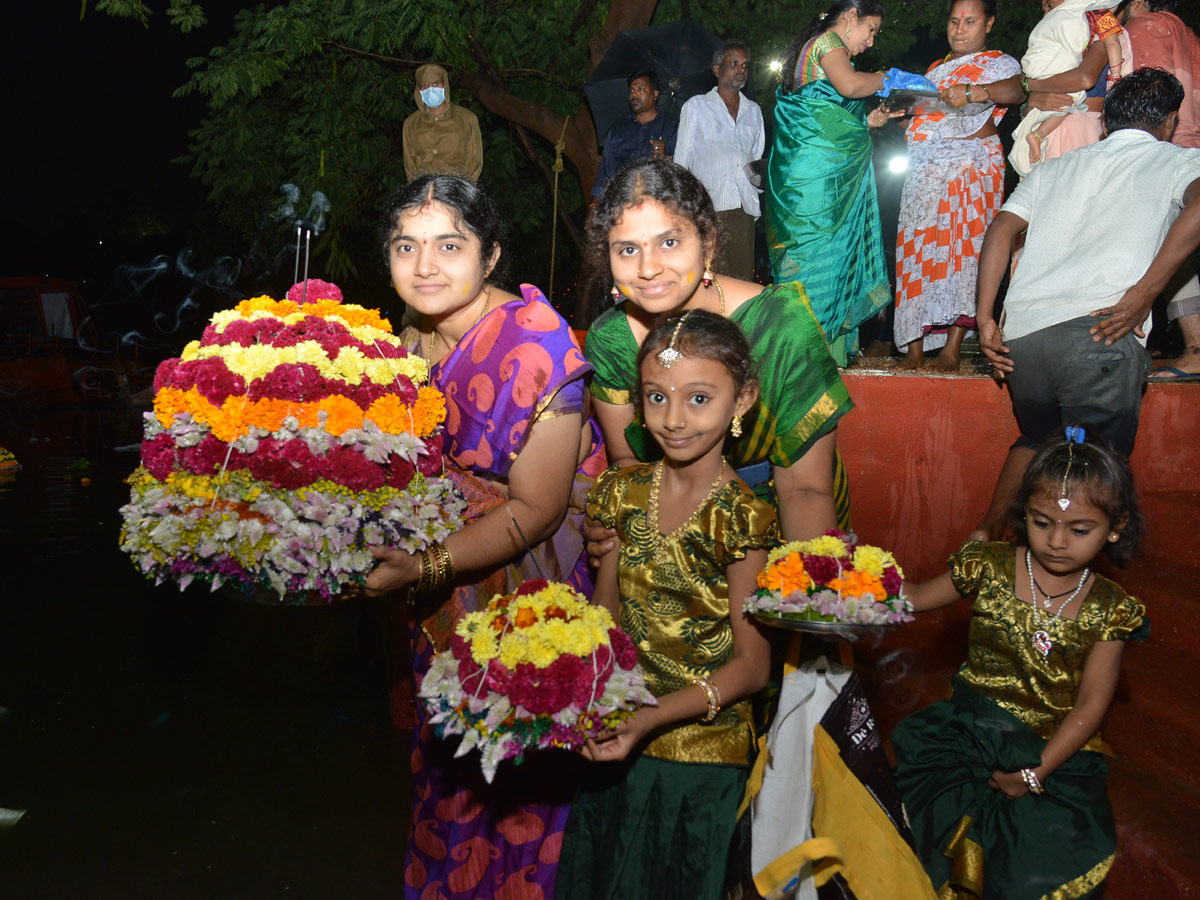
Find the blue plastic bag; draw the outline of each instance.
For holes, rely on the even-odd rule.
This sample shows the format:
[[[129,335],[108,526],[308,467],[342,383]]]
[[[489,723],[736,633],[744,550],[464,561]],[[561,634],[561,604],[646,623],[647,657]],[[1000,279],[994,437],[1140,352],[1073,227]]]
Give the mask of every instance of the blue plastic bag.
[[[895,68],[891,68],[884,75],[884,81],[882,89],[876,93],[880,97],[888,97],[891,91],[899,89],[934,91],[938,90],[938,86],[923,76]]]

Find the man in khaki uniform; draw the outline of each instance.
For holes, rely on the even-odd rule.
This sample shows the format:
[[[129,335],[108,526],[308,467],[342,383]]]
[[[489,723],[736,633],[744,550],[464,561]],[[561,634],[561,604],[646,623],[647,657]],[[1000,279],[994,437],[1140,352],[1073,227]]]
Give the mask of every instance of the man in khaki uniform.
[[[461,175],[475,182],[479,179],[483,162],[481,138],[477,118],[471,111],[450,101],[447,73],[442,67],[432,63],[420,66],[416,72],[416,88],[414,95],[418,109],[404,121],[402,134],[405,174],[410,181],[419,175],[428,173]]]

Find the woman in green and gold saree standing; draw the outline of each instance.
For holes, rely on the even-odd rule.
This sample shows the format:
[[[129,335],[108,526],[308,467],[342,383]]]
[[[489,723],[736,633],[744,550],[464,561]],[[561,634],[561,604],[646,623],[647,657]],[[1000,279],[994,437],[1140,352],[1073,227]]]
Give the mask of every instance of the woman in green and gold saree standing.
[[[891,300],[872,161],[872,142],[867,126],[877,127],[898,114],[877,109],[866,115],[864,99],[885,88],[882,73],[856,71],[850,59],[871,47],[883,20],[883,6],[874,0],[838,0],[793,42],[784,63],[782,83],[777,90],[774,137],[769,159],[766,190],[767,236],[775,282],[800,281],[805,287],[813,309],[840,365],[858,352],[857,327]]]
[[[594,369],[591,385],[594,411],[604,433],[610,462],[622,465],[659,458],[659,449],[635,414],[634,395],[637,351],[658,316],[699,308],[726,316],[741,328],[748,339],[760,384],[760,397],[729,442],[728,455],[744,481],[761,497],[776,505],[785,540],[808,539],[840,524],[848,528],[849,502],[844,470],[836,453],[836,424],[853,406],[802,286],[793,282],[767,287],[711,273],[709,264],[719,249],[720,233],[712,201],[694,175],[671,161],[656,160],[630,166],[610,182],[587,227],[588,251],[597,270],[613,274],[615,307],[598,316],[588,333],[584,352]],[[602,556],[616,545],[611,533],[593,524],[587,529],[593,556]]]

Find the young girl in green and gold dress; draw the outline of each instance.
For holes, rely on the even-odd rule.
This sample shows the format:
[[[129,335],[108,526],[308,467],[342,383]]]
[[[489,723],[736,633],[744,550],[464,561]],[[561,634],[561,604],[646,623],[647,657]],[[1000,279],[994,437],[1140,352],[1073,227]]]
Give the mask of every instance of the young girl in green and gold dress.
[[[557,897],[577,900],[592,898],[721,898],[753,744],[750,697],[766,685],[770,653],[767,639],[743,612],[743,600],[754,591],[756,576],[779,537],[775,513],[736,476],[722,453],[727,434],[738,435],[741,417],[753,407],[757,393],[747,340],[727,318],[699,309],[663,318],[650,330],[638,354],[638,396],[645,424],[664,452],[662,461],[606,470],[589,495],[588,515],[618,533],[619,551],[602,557],[594,599],[608,608],[635,643],[648,685],[659,701],[581,751],[593,762],[594,784],[577,794],[568,822],[558,877]]]
[[[1105,753],[1112,754],[1097,732],[1115,691],[1124,641],[1145,639],[1149,626],[1142,603],[1089,567],[1101,551],[1120,566],[1132,557],[1144,532],[1127,460],[1101,444],[1085,442],[1083,428],[1073,425],[1062,440],[1042,446],[1028,469],[1011,519],[1020,539],[1018,544],[968,542],[950,560],[950,572],[905,591],[918,611],[946,606],[963,595],[974,595],[967,661],[954,678],[952,695],[901,722],[892,736],[897,762],[894,775],[909,817],[919,853],[939,897],[968,897],[986,900],[1073,900],[1091,895],[1107,876],[1115,851],[1115,828],[1106,790]]]

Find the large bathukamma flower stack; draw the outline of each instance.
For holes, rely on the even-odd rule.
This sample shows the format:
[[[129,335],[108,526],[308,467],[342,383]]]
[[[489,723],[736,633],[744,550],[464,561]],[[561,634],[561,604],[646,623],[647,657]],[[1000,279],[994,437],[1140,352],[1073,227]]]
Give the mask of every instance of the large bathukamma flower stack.
[[[212,317],[200,340],[188,344],[181,357],[161,363],[155,376],[154,410],[145,416],[142,464],[130,477],[131,502],[122,509],[121,546],[149,578],[175,581],[182,589],[199,577],[213,586],[234,582],[249,592],[268,587],[288,602],[335,598],[347,585],[360,584],[376,563],[371,546],[417,551],[441,540],[460,525],[464,503],[443,473],[441,424],[446,416],[445,397],[428,385],[426,361],[407,353],[379,312],[344,302],[337,286],[313,280],[293,287],[284,301],[258,296]]]

